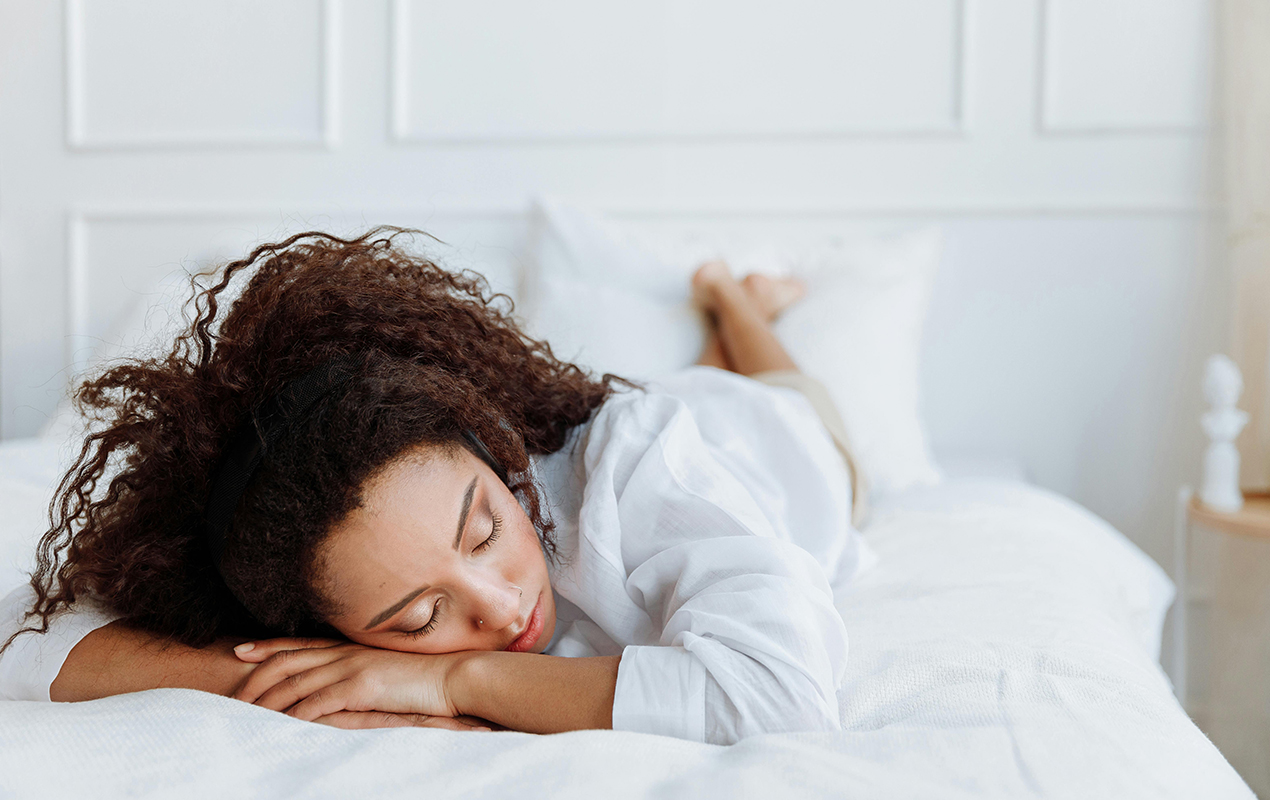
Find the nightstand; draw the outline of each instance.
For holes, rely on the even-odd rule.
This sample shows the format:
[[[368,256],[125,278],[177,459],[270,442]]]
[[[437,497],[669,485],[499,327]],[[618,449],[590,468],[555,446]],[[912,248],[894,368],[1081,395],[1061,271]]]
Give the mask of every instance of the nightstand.
[[[1187,708],[1188,636],[1188,603],[1191,596],[1189,581],[1192,528],[1220,534],[1261,539],[1270,544],[1270,493],[1245,493],[1244,507],[1238,512],[1226,513],[1213,510],[1202,504],[1190,487],[1183,487],[1179,492],[1177,504],[1174,549],[1174,580],[1177,586],[1172,628],[1173,638],[1173,679],[1176,696],[1183,707]]]

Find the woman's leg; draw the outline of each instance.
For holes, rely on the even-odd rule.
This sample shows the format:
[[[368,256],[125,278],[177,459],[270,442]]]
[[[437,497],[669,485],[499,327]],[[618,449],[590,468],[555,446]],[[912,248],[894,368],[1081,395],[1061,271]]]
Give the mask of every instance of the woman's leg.
[[[698,365],[711,366],[730,371],[734,371],[729,363],[725,352],[722,347],[713,319],[710,323],[710,330],[701,354],[697,362]]]
[[[852,524],[863,525],[868,513],[868,482],[853,458],[846,427],[826,388],[812,377],[788,373],[799,369],[773,333],[772,323],[787,307],[802,297],[806,287],[796,279],[780,279],[757,275],[746,276],[742,281],[735,281],[723,262],[712,262],[701,267],[693,278],[694,295],[710,317],[713,330],[702,364],[715,346],[721,351],[731,370],[747,376],[763,372],[776,373],[760,376],[759,380],[770,385],[792,388],[804,394],[824,425],[847,466],[852,492]]]
[[[706,358],[718,358],[711,352],[713,344],[717,345],[727,369],[746,375],[775,370],[797,370],[797,366],[774,334],[771,323],[785,308],[802,296],[803,288],[800,282],[790,279],[775,279],[752,274],[743,281],[734,280],[724,262],[711,262],[702,266],[693,277],[694,294],[711,319],[714,333],[699,363],[707,363]]]

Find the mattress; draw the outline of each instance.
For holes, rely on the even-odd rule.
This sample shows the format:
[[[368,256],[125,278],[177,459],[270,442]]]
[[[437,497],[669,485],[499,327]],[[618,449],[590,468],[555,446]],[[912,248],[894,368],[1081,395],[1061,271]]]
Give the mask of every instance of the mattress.
[[[844,730],[836,733],[758,736],[727,748],[624,732],[588,731],[548,736],[420,729],[343,732],[223,698],[188,690],[158,690],[75,704],[0,702],[0,796],[29,797],[351,797],[537,797],[1252,798],[1250,790],[1181,709],[1157,663],[1161,625],[1174,590],[1160,569],[1113,528],[1069,501],[1014,479],[957,478],[885,499],[864,532],[881,561],[838,601],[851,638],[848,669],[838,694]],[[0,445],[0,555],[9,563],[6,592],[27,553],[62,458],[47,444]]]

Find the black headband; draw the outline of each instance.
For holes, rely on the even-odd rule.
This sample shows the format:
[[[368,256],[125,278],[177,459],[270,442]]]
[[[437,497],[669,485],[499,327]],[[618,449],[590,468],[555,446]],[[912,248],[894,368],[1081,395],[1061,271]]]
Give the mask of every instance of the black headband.
[[[320,365],[288,384],[276,395],[258,407],[230,438],[212,481],[209,497],[204,513],[204,533],[213,563],[223,576],[222,559],[226,534],[242,495],[267,451],[271,449],[290,424],[309,410],[316,401],[351,377],[355,360],[353,356],[341,356]]]
[[[204,536],[214,565],[224,580],[222,561],[226,535],[239,502],[261,461],[291,424],[308,412],[316,402],[355,374],[360,357],[350,354],[327,361],[286,385],[279,393],[261,405],[231,436],[213,478],[203,520]],[[505,485],[509,475],[472,431],[465,429],[461,433],[477,456],[489,466]]]

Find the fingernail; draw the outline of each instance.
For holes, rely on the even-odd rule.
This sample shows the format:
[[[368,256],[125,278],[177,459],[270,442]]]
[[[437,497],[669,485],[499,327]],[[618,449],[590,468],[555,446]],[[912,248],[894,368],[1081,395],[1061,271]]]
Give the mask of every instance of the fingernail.
[[[252,651],[256,646],[254,642],[248,642],[238,645],[234,649],[235,653],[241,655]]]

